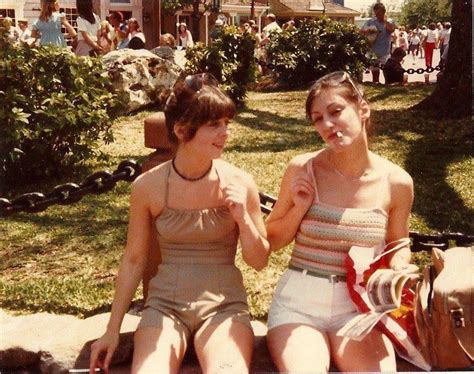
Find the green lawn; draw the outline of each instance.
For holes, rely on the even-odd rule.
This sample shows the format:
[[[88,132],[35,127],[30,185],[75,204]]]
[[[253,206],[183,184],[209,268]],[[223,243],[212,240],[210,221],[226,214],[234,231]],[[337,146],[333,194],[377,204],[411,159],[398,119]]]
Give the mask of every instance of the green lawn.
[[[73,206],[56,206],[38,214],[18,214],[2,220],[0,227],[0,307],[20,312],[43,311],[87,316],[109,309],[113,295],[114,280],[125,242],[129,183],[121,182],[113,191],[103,195],[88,196]],[[424,114],[408,109],[431,92],[432,87],[420,86],[397,87],[365,86],[371,104],[373,129],[370,146],[373,150],[405,168],[414,178],[416,195],[410,229],[425,232],[459,231],[472,234],[472,216],[474,204],[472,193],[472,140],[470,136],[471,118],[454,121],[425,118]],[[305,91],[270,93],[250,92],[246,107],[241,110],[231,126],[231,136],[224,158],[251,173],[262,191],[277,195],[281,177],[290,159],[297,154],[318,149],[324,146],[304,117]],[[114,123],[116,143],[104,145],[104,151],[111,156],[108,161],[93,162],[60,180],[52,180],[41,185],[23,186],[10,192],[9,198],[26,191],[47,191],[57,184],[69,181],[78,182],[94,171],[115,168],[122,159],[132,158],[142,162],[152,150],[143,147],[143,119],[152,112],[145,111],[128,117],[124,117]],[[252,314],[256,318],[265,318],[275,284],[289,259],[290,247],[272,256],[268,267],[259,273],[245,267],[239,255],[238,264],[243,271]]]

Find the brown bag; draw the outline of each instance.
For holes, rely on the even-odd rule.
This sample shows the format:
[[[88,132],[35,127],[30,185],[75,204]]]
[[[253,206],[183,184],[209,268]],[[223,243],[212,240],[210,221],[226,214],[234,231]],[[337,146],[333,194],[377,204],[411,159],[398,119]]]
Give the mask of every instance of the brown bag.
[[[433,264],[425,268],[423,280],[417,285],[415,305],[415,322],[420,341],[420,349],[424,357],[433,367],[441,369],[453,369],[468,368],[473,365],[474,353],[474,332],[473,328],[474,312],[474,247],[455,247],[443,252],[433,247],[432,258]]]

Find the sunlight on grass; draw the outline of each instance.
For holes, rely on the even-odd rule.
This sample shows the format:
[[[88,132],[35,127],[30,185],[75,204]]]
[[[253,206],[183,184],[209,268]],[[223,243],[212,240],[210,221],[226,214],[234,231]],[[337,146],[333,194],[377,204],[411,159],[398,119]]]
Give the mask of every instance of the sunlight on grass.
[[[113,295],[114,283],[126,238],[130,184],[126,182],[119,182],[113,191],[102,195],[91,195],[70,206],[54,206],[39,214],[18,214],[3,220],[0,230],[0,306],[20,312],[45,311],[86,316],[110,309]],[[415,183],[415,202],[410,224],[412,230],[427,232],[458,231],[467,233],[472,231],[471,219],[474,206],[472,178],[472,141],[470,135],[470,119],[451,121],[429,118],[408,109],[431,92],[431,86],[387,87],[368,86],[365,90],[371,104],[373,131],[369,148],[404,168],[412,175]],[[250,92],[245,109],[241,109],[231,124],[231,135],[223,158],[249,172],[254,178],[260,190],[277,197],[281,179],[290,160],[296,155],[321,149],[323,144],[305,117],[304,106],[306,91],[285,92]],[[60,179],[51,179],[39,185],[18,187],[7,194],[12,197],[24,192],[39,191],[46,192],[58,184],[68,182],[80,183],[84,177],[98,170],[114,170],[120,161],[127,158],[143,161],[153,150],[144,148],[143,120],[153,112],[148,110],[118,119],[114,124],[115,142],[101,147],[110,159],[96,162],[88,162]],[[271,256],[268,267],[258,273],[244,264],[239,250],[237,265],[242,269],[252,316],[265,320],[276,282],[288,263],[291,250],[289,246]],[[421,265],[427,258],[417,254],[417,260]],[[135,297],[142,295],[140,289]]]

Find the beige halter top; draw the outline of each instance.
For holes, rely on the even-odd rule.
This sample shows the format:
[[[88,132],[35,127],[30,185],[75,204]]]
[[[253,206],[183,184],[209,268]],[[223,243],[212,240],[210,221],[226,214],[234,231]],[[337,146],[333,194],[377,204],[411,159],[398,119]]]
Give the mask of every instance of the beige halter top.
[[[155,225],[163,264],[234,264],[239,233],[237,225],[226,206],[222,206],[206,209],[176,209],[168,207],[168,196],[169,184],[167,180],[165,195],[165,207],[155,221]],[[171,162],[168,162],[168,180],[171,172]],[[214,168],[220,181],[218,169],[214,164]]]

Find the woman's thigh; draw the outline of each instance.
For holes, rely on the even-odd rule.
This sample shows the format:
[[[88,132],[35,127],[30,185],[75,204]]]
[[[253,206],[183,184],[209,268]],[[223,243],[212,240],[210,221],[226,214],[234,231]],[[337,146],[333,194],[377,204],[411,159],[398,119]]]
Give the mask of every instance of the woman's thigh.
[[[362,371],[369,372],[396,372],[396,359],[393,346],[389,339],[379,331],[375,329],[360,341],[352,340],[347,338],[336,336],[335,332],[328,334],[330,340],[333,360],[339,370],[344,372],[349,371],[358,372]]]
[[[194,347],[202,369],[203,373],[244,373],[249,371],[250,363],[252,355],[254,343],[254,337],[253,332],[249,326],[229,318],[221,322],[209,324],[197,332],[194,339]]]
[[[303,373],[322,372],[328,372],[330,363],[330,352],[326,335],[315,328],[308,325],[292,323],[278,326],[268,331],[267,336],[268,347],[274,362],[280,372],[299,372]]]
[[[184,333],[174,328],[172,325],[164,324],[162,328],[146,327],[140,329],[136,331],[134,339],[134,350],[132,368],[132,373],[177,373],[180,366],[186,350],[186,337]]]

